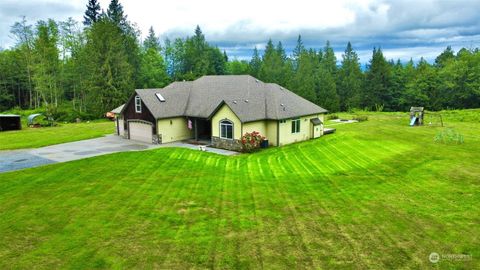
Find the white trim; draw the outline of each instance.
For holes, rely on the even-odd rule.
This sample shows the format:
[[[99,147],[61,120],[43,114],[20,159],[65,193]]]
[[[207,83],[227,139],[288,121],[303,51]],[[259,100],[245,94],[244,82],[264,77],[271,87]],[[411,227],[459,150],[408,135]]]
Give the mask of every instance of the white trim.
[[[140,113],[142,112],[142,108],[141,99],[138,95],[136,96],[135,97],[135,111],[136,113]]]
[[[291,124],[291,130],[295,122],[295,131],[290,132],[293,134],[297,134],[301,132],[301,122],[300,118],[295,118],[297,119],[292,119],[291,122],[292,126]],[[298,132],[297,130],[298,128]]]
[[[219,137],[223,139],[233,140],[234,138],[234,123],[231,121],[227,119],[222,119],[224,120],[220,120],[219,125]],[[232,136],[231,138],[225,137],[222,136],[222,127],[223,125],[227,126],[231,126],[232,128],[232,133],[231,131]],[[227,130],[225,135],[229,134],[228,133]],[[227,122],[228,123],[223,123],[223,122]]]

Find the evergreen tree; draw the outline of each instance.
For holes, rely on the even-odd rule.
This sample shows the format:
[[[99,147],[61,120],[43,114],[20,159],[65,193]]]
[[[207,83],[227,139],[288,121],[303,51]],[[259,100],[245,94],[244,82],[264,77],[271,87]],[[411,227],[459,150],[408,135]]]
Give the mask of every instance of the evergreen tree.
[[[276,48],[275,48],[277,56],[279,57],[281,62],[284,63],[286,61],[287,57],[285,50],[283,47],[282,42],[279,41],[277,44]]]
[[[86,6],[87,8],[85,12],[85,15],[83,16],[84,20],[83,24],[86,26],[90,26],[98,21],[100,17],[100,9],[101,11],[100,5],[97,0],[88,0],[88,4]]]
[[[395,63],[393,60],[390,62],[391,74],[390,87],[389,85],[391,96],[391,101],[389,105],[388,109],[392,111],[398,111],[403,109],[401,102],[402,95],[405,91],[405,86],[407,77],[405,75],[405,71],[403,65],[399,59]]]
[[[297,42],[295,47],[293,51],[293,58],[296,59],[300,58],[300,55],[305,52],[305,48],[300,34],[297,39]]]
[[[336,62],[336,58],[333,49],[327,40],[326,46],[324,48],[323,53],[317,73],[317,84],[316,88],[317,96],[317,104],[321,104],[323,106],[328,110],[333,111],[339,111],[339,98],[337,94],[336,85],[336,75],[337,71]]]
[[[447,61],[453,60],[455,57],[454,51],[452,50],[451,46],[447,46],[447,47],[435,60],[435,64],[437,67],[441,67],[445,66]]]
[[[337,86],[337,91],[339,98],[340,106],[340,110],[345,111],[355,108],[360,108],[360,95],[362,84],[363,79],[363,75],[361,70],[358,56],[356,52],[354,51],[350,42],[348,42],[345,52],[342,56],[342,60],[340,69],[338,73]]]
[[[158,50],[154,48],[147,48],[142,54],[141,62],[140,75],[140,84],[141,88],[161,88],[167,85],[169,81],[169,77],[166,71],[166,66],[162,56]]]
[[[183,60],[184,64],[184,73],[186,74],[183,79],[193,80],[203,75],[209,74],[211,70],[210,65],[209,58],[208,45],[202,32],[199,26],[197,25],[194,36],[187,39],[185,43],[185,55]]]
[[[161,48],[159,41],[152,26],[149,29],[149,33],[145,40],[144,39],[143,45],[145,50],[152,49],[156,50],[156,51],[160,52]]]
[[[119,27],[111,20],[103,19],[94,24],[88,34],[86,46],[82,53],[81,58],[82,66],[87,72],[82,82],[88,92],[82,94],[85,99],[86,110],[98,116],[111,109],[123,103],[132,92],[135,86],[135,69],[129,61],[129,57],[125,43],[125,38],[123,33]]]
[[[209,47],[208,53],[209,52],[208,56],[210,68],[208,75],[222,75],[226,74],[226,67],[225,54],[222,54],[222,53],[218,47]]]
[[[228,56],[225,50],[223,51],[224,61],[226,64],[229,60]]]
[[[107,10],[107,17],[115,24],[125,31],[128,25],[126,16],[124,13],[123,7],[121,3],[120,4],[118,0],[111,0],[111,1]]]
[[[288,87],[297,94],[308,100],[312,102],[317,102],[317,95],[316,91],[317,85],[317,81],[316,72],[318,68],[318,63],[316,60],[316,52],[312,51],[308,52],[304,50],[297,56],[297,70],[294,74],[292,80],[289,82]]]
[[[272,40],[270,39],[267,44],[262,60],[262,64],[259,71],[259,78],[265,82],[271,82],[279,84],[284,86],[288,84],[292,76],[292,65],[290,61],[287,61],[286,54],[280,41],[275,48],[273,44]]]
[[[390,73],[391,75],[390,67],[383,54],[380,48],[378,49],[374,48],[373,51],[372,58],[368,67],[364,89],[363,96],[363,104],[366,108],[375,109],[379,109],[388,108],[392,101],[392,97],[390,91]]]
[[[249,63],[249,74],[257,78],[259,77],[259,73],[261,68],[262,62],[258,52],[257,47],[255,47],[253,51],[253,54],[251,59]]]
[[[428,93],[432,92],[432,88],[435,88],[433,69],[422,57],[416,68],[415,73],[415,78],[410,82],[406,86],[404,96],[410,106],[416,106],[429,107],[429,97]]]

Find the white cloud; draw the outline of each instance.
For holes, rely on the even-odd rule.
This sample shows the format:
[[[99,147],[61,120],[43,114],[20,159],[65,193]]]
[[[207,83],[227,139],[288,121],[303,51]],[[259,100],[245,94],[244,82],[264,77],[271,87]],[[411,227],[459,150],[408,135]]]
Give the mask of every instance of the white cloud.
[[[480,1],[470,0],[447,1],[441,0],[406,0],[402,1],[384,0],[337,0],[333,1],[303,0],[288,1],[234,0],[182,0],[170,1],[120,0],[130,21],[135,22],[142,32],[143,38],[151,25],[163,37],[175,38],[179,36],[192,35],[196,24],[200,25],[208,40],[238,57],[250,56],[255,44],[260,50],[269,38],[282,41],[287,49],[293,47],[297,36],[301,33],[306,45],[316,48],[322,48],[326,40],[330,40],[335,49],[341,53],[347,41],[351,41],[354,47],[360,51],[371,52],[372,46],[383,47],[398,51],[394,56],[403,51],[414,53],[405,48],[415,48],[421,52],[430,53],[420,48],[443,48],[447,45],[460,46],[478,45],[480,38],[480,22],[476,13],[480,8]],[[40,19],[53,18],[57,20],[64,20],[70,16],[81,22],[87,0],[32,0],[28,1],[8,0],[0,0],[0,47],[8,47],[14,43],[9,37],[9,27],[24,14],[33,22]],[[100,0],[102,8],[106,10],[111,0]]]

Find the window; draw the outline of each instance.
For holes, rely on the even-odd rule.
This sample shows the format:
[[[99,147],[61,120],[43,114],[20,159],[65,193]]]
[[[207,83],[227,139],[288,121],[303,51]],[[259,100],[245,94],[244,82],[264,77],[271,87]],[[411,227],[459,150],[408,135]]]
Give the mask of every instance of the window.
[[[286,120],[280,120],[280,123],[286,123]]]
[[[141,100],[139,96],[136,96],[135,99],[135,112],[137,113],[141,113],[142,111],[142,107]]]
[[[300,131],[300,119],[293,119],[292,122],[292,128],[291,132],[294,133],[299,133]]]
[[[224,139],[233,139],[233,124],[231,121],[227,120],[222,120],[220,123],[220,137]]]
[[[156,93],[156,95],[160,102],[165,102],[165,99],[160,93]]]

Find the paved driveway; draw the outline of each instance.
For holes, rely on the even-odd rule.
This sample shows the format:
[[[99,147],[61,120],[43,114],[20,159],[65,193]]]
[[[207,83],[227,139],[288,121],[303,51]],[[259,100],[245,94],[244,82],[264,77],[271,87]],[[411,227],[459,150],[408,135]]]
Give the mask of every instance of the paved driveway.
[[[11,171],[26,168],[34,167],[47,164],[59,162],[63,162],[101,155],[110,153],[126,151],[136,151],[159,147],[158,145],[154,145],[123,139],[117,136],[109,135],[109,136],[86,140],[49,146],[33,149],[25,149],[8,151],[0,151],[0,172]]]
[[[129,140],[113,135],[109,135],[104,137],[68,143],[54,145],[33,149],[27,149],[0,151],[0,172],[12,171],[27,168],[35,167],[47,164],[76,160],[111,153],[129,151],[136,151],[164,147],[182,147],[196,149],[199,147],[180,142],[158,145],[148,144]],[[232,155],[237,153],[235,152],[207,147],[207,151],[225,155]]]

